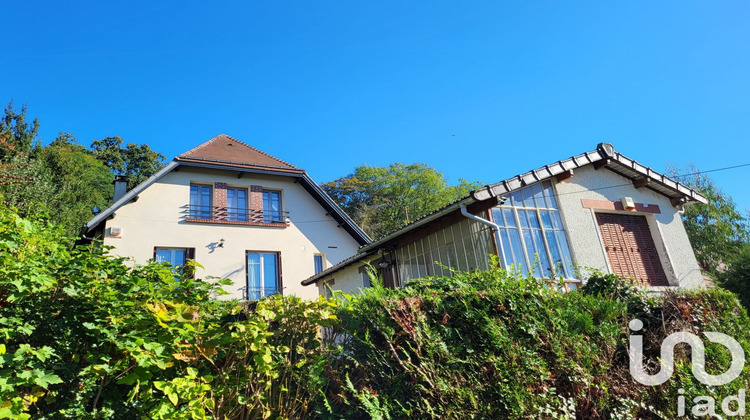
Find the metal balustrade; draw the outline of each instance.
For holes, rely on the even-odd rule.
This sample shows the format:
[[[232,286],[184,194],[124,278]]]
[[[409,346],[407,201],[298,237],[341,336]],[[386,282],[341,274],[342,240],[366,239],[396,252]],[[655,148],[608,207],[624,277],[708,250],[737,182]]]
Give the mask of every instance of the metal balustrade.
[[[284,211],[266,211],[259,209],[254,209],[227,207],[192,205],[188,204],[184,208],[185,217],[188,219],[214,221],[244,222],[267,223],[285,223],[290,212]]]

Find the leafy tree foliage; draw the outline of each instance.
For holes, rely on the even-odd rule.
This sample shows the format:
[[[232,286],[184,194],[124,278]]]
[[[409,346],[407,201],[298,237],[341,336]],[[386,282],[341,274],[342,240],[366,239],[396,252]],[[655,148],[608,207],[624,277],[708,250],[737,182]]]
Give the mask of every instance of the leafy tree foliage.
[[[750,310],[750,244],[744,244],[735,255],[734,255],[727,261],[728,265],[727,269],[719,273],[717,277],[718,283],[723,287],[737,294],[744,307]]]
[[[127,175],[128,177],[128,189],[131,189],[147,179],[162,167],[164,166],[165,156],[152,150],[147,144],[142,144],[128,143],[123,146],[123,139],[118,136],[104,138],[100,140],[94,140],[90,146],[94,156],[107,166],[113,173]]]
[[[91,209],[95,207],[104,208],[110,203],[112,196],[112,175],[108,169],[71,135],[67,133],[62,133],[49,145],[40,150],[39,159],[52,175],[51,182],[54,188],[54,196],[52,202],[56,211],[54,220],[66,227],[66,234],[73,236],[77,234],[80,228],[91,216]]]
[[[29,124],[26,119],[27,105],[22,106],[20,113],[13,108],[12,100],[5,109],[3,117],[0,120],[0,136],[2,139],[2,148],[0,148],[0,162],[19,155],[32,155],[34,151],[40,147],[40,143],[37,138],[39,126],[38,118]]]
[[[324,300],[305,302],[296,297],[267,299],[252,307],[215,299],[225,282],[204,282],[185,275],[176,279],[171,266],[152,262],[144,266],[128,267],[123,259],[108,257],[102,248],[69,248],[61,230],[42,219],[25,219],[0,204],[0,396],[0,418],[151,418],[155,419],[302,418],[318,398],[325,351],[317,329],[332,324],[336,302]]]
[[[720,264],[729,262],[742,247],[750,241],[750,225],[748,220],[737,208],[731,197],[727,195],[715,184],[711,178],[697,170],[694,166],[689,166],[685,174],[678,168],[673,168],[669,170],[673,176],[679,178],[681,182],[696,190],[707,198],[708,204],[695,203],[686,206],[682,217],[684,224],[697,258],[703,269],[714,275],[718,273]]]
[[[471,183],[461,178],[458,185],[450,186],[441,172],[423,163],[406,164],[395,163],[386,167],[381,167],[364,165],[355,168],[354,172],[342,178],[323,184],[324,189],[371,237],[378,238],[399,227],[445,205],[465,196],[472,190],[482,185],[478,182]]]

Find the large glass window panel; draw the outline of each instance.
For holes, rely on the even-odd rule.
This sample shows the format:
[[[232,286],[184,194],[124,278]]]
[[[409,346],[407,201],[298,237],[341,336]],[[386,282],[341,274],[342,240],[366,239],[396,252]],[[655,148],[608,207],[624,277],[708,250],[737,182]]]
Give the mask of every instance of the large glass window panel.
[[[558,244],[560,248],[561,256],[565,265],[566,271],[569,278],[576,277],[571,254],[568,245],[567,239],[564,231],[556,231],[556,236],[558,240]]]
[[[536,211],[530,210],[526,211],[529,219],[529,224],[531,228],[538,229],[540,228],[539,220]]]
[[[551,277],[553,272],[550,263],[549,258],[545,249],[545,245],[543,235],[541,230],[532,230],[533,235],[535,243],[535,247],[538,257],[538,258],[542,271],[544,277],[547,278]]]
[[[513,227],[517,226],[516,219],[513,210],[509,208],[503,208],[503,213],[506,223],[507,226],[511,226]]]
[[[546,205],[542,190],[542,188],[541,184],[537,183],[537,184],[532,185],[532,190],[535,202],[535,206],[533,207],[540,208],[546,208],[547,205]]]
[[[561,219],[557,208],[552,181],[545,181],[522,188],[511,193],[511,199],[492,211],[495,218],[503,223],[500,235],[503,247],[505,261],[510,265],[520,264],[525,275],[530,266],[534,266],[533,276],[546,278],[554,274],[573,279],[572,261]],[[502,219],[498,216],[502,213]]]
[[[530,188],[524,188],[520,190],[523,197],[523,206],[529,208],[534,208],[535,206],[533,197],[533,193]]]

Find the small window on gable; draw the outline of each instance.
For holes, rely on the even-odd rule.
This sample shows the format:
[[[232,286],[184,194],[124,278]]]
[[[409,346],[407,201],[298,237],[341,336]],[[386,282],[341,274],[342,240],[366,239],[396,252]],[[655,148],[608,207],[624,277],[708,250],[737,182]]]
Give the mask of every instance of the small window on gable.
[[[314,254],[314,274],[318,274],[324,271],[324,265],[325,261],[324,254]]]

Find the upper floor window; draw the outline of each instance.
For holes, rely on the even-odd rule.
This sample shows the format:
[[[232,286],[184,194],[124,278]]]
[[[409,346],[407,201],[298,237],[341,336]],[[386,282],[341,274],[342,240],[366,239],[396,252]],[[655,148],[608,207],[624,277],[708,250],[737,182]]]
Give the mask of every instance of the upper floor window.
[[[196,219],[211,219],[213,215],[212,206],[212,190],[211,186],[198,184],[190,184],[190,195],[189,218]]]
[[[263,190],[262,194],[263,196],[263,219],[264,223],[279,223],[284,222],[281,198],[281,194],[280,191],[270,190]]]
[[[552,186],[549,180],[514,191],[510,196],[509,200],[497,208],[493,209],[493,217],[496,223],[501,226],[500,233],[504,253],[503,258],[507,265],[519,266],[523,275],[530,274],[538,278],[550,278],[554,277],[575,278],[571,255]]]
[[[244,188],[235,188],[231,187],[227,189],[227,220],[232,221],[248,221],[248,191]]]
[[[252,252],[248,251],[246,257],[247,263],[247,299],[252,300],[256,300],[279,293],[281,289],[281,285],[279,265],[280,257],[278,253],[272,252]]]

